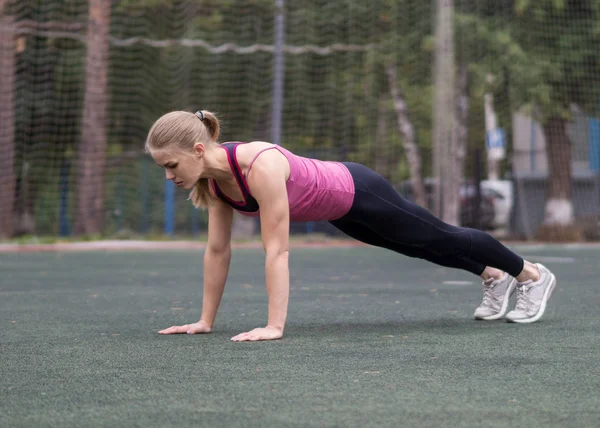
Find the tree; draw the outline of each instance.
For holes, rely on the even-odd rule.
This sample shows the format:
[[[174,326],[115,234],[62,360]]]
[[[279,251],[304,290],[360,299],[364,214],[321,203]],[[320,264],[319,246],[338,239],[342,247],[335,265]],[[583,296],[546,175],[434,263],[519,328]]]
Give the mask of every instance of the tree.
[[[13,230],[13,212],[15,193],[14,155],[15,149],[15,107],[14,103],[15,83],[16,46],[14,32],[14,18],[3,13],[8,0],[0,0],[0,202],[0,239],[11,237]]]
[[[435,86],[435,94],[433,118],[434,124],[434,175],[436,179],[435,187],[434,208],[435,214],[440,216],[445,222],[457,225],[459,220],[459,212],[457,176],[463,172],[457,170],[457,163],[452,161],[452,154],[456,152],[457,138],[455,89],[456,91],[454,35],[454,0],[436,0],[435,37],[436,44],[434,64]]]
[[[520,0],[515,3],[514,35],[525,54],[523,63],[514,65],[510,76],[515,85],[513,94],[520,104],[538,107],[546,139],[549,176],[543,227],[540,232],[549,233],[560,239],[566,238],[574,225],[574,213],[572,200],[571,145],[566,130],[567,123],[571,118],[572,107],[576,105],[587,113],[597,112],[600,102],[600,60],[597,55],[600,44],[600,0],[548,0],[538,1]]]
[[[407,104],[404,98],[398,90],[397,86],[397,71],[394,63],[388,65],[386,70],[388,77],[391,97],[395,108],[398,127],[402,136],[405,154],[407,159],[409,168],[411,185],[415,200],[418,205],[426,208],[427,204],[422,174],[422,165],[420,152],[415,139],[415,133],[414,126],[410,118]]]
[[[417,138],[417,125],[429,126],[430,118],[429,111],[424,121],[417,107],[422,104],[427,93],[424,89],[431,85],[429,70],[430,54],[423,45],[431,28],[428,21],[430,7],[412,0],[394,1],[387,0],[378,5],[371,4],[372,9],[379,11],[377,26],[370,37],[379,47],[373,55],[376,68],[381,69],[385,77],[384,82],[374,93],[379,99],[379,107],[376,111],[374,101],[371,108],[378,113],[377,128],[377,135],[389,135],[387,141],[377,142],[376,166],[381,164],[381,154],[386,153],[389,162],[399,163],[400,159],[395,159],[391,156],[393,152],[394,140],[388,133],[383,133],[381,128],[385,122],[383,118],[389,109],[382,109],[381,106],[390,105],[395,121],[394,131],[399,137],[413,196],[416,203],[428,209],[423,177],[424,166],[421,153],[422,146],[430,147],[430,142],[425,138]],[[369,76],[364,74],[363,79],[368,81]],[[379,147],[385,144],[385,150]],[[385,101],[391,99],[391,104]]]
[[[511,111],[522,109],[531,112],[542,125],[546,139],[549,170],[544,222],[538,234],[561,239],[572,237],[574,229],[574,214],[572,198],[571,145],[566,130],[566,125],[571,118],[574,105],[590,114],[598,111],[600,103],[600,62],[596,51],[600,43],[600,0],[542,0],[538,1],[522,0],[507,3],[508,8],[490,0],[481,0],[477,11],[463,11],[459,18],[465,36],[464,41],[471,44],[471,51],[483,52],[479,60],[471,62],[471,69],[477,77],[480,93],[489,72],[493,75],[496,82],[492,90],[504,86],[509,88]],[[473,49],[475,43],[479,44],[477,49]]]
[[[78,156],[78,189],[77,212],[75,231],[80,234],[98,234],[102,232],[104,221],[104,173],[105,169],[107,140],[106,129],[106,119],[108,99],[108,69],[110,14],[111,3],[103,0],[89,0],[89,12],[87,47],[86,76],[83,117],[83,125]]]

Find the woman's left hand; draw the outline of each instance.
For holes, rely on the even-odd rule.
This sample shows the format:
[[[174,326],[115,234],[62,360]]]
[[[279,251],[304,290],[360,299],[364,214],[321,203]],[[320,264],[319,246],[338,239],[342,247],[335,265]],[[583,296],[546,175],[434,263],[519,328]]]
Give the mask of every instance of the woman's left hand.
[[[273,340],[280,339],[283,335],[283,330],[267,325],[266,327],[262,328],[257,328],[252,330],[248,332],[242,333],[230,339],[235,342],[244,341],[250,341]]]

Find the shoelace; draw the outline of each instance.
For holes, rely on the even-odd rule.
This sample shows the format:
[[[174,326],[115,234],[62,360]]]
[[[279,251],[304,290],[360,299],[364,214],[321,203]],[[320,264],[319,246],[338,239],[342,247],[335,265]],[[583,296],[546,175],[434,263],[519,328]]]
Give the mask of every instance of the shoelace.
[[[527,311],[529,305],[529,301],[528,296],[527,294],[531,286],[529,285],[524,285],[520,286],[517,286],[517,301],[515,309],[518,311]]]
[[[488,306],[492,305],[491,304],[494,300],[492,294],[492,292],[495,287],[498,283],[498,281],[494,281],[490,283],[489,284],[484,282],[484,290],[483,305]]]

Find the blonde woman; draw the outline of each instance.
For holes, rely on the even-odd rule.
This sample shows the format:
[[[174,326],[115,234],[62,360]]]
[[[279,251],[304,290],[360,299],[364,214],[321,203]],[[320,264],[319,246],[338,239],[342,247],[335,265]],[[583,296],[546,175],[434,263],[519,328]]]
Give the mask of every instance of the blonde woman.
[[[425,259],[438,265],[465,270],[483,278],[483,300],[474,313],[476,319],[489,320],[505,317],[508,322],[531,323],[540,319],[556,285],[555,276],[541,264],[532,264],[510,250],[488,234],[478,230],[453,226],[443,222],[425,209],[403,198],[383,177],[366,167],[356,163],[324,161],[298,156],[280,146],[261,141],[219,143],[219,120],[209,111],[188,112],[174,111],[160,117],[150,129],[145,149],[164,170],[167,178],[183,189],[191,190],[190,199],[196,207],[208,209],[208,241],[204,259],[204,289],[201,319],[196,323],[171,327],[158,332],[162,334],[184,333],[191,334],[211,332],[228,273],[231,255],[230,237],[234,210],[244,215],[260,217],[262,243],[266,253],[265,269],[268,300],[267,325],[235,336],[232,341],[252,341],[280,339],[284,334],[289,298],[289,221],[328,221],[350,237],[371,245],[385,248],[410,257]],[[517,295],[516,308],[507,314],[509,297],[516,289]]]

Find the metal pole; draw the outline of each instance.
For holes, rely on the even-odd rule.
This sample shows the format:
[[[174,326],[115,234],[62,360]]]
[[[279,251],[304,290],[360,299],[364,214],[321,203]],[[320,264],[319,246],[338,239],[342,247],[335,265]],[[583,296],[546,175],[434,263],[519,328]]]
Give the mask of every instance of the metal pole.
[[[475,204],[473,212],[474,214],[474,228],[481,230],[482,228],[482,223],[481,218],[482,214],[481,209],[482,200],[481,185],[482,176],[481,159],[482,157],[480,148],[476,148],[474,154],[474,184],[475,188],[474,203]]]
[[[272,109],[272,143],[276,144],[280,144],[281,134],[282,119],[284,83],[284,54],[283,50],[284,42],[285,25],[284,16],[284,6],[285,0],[275,0],[275,4],[276,14],[275,18],[274,63],[274,71]]]
[[[448,211],[450,207],[444,202],[450,202],[453,195],[446,193],[451,182],[452,164],[449,160],[450,156],[456,156],[451,149],[455,146],[454,141],[456,137],[454,117],[455,113],[455,105],[454,90],[455,86],[454,39],[453,25],[454,13],[454,0],[436,0],[435,30],[436,42],[434,65],[434,85],[433,130],[433,175],[435,179],[433,213],[446,221],[454,224],[457,219],[449,219]]]

